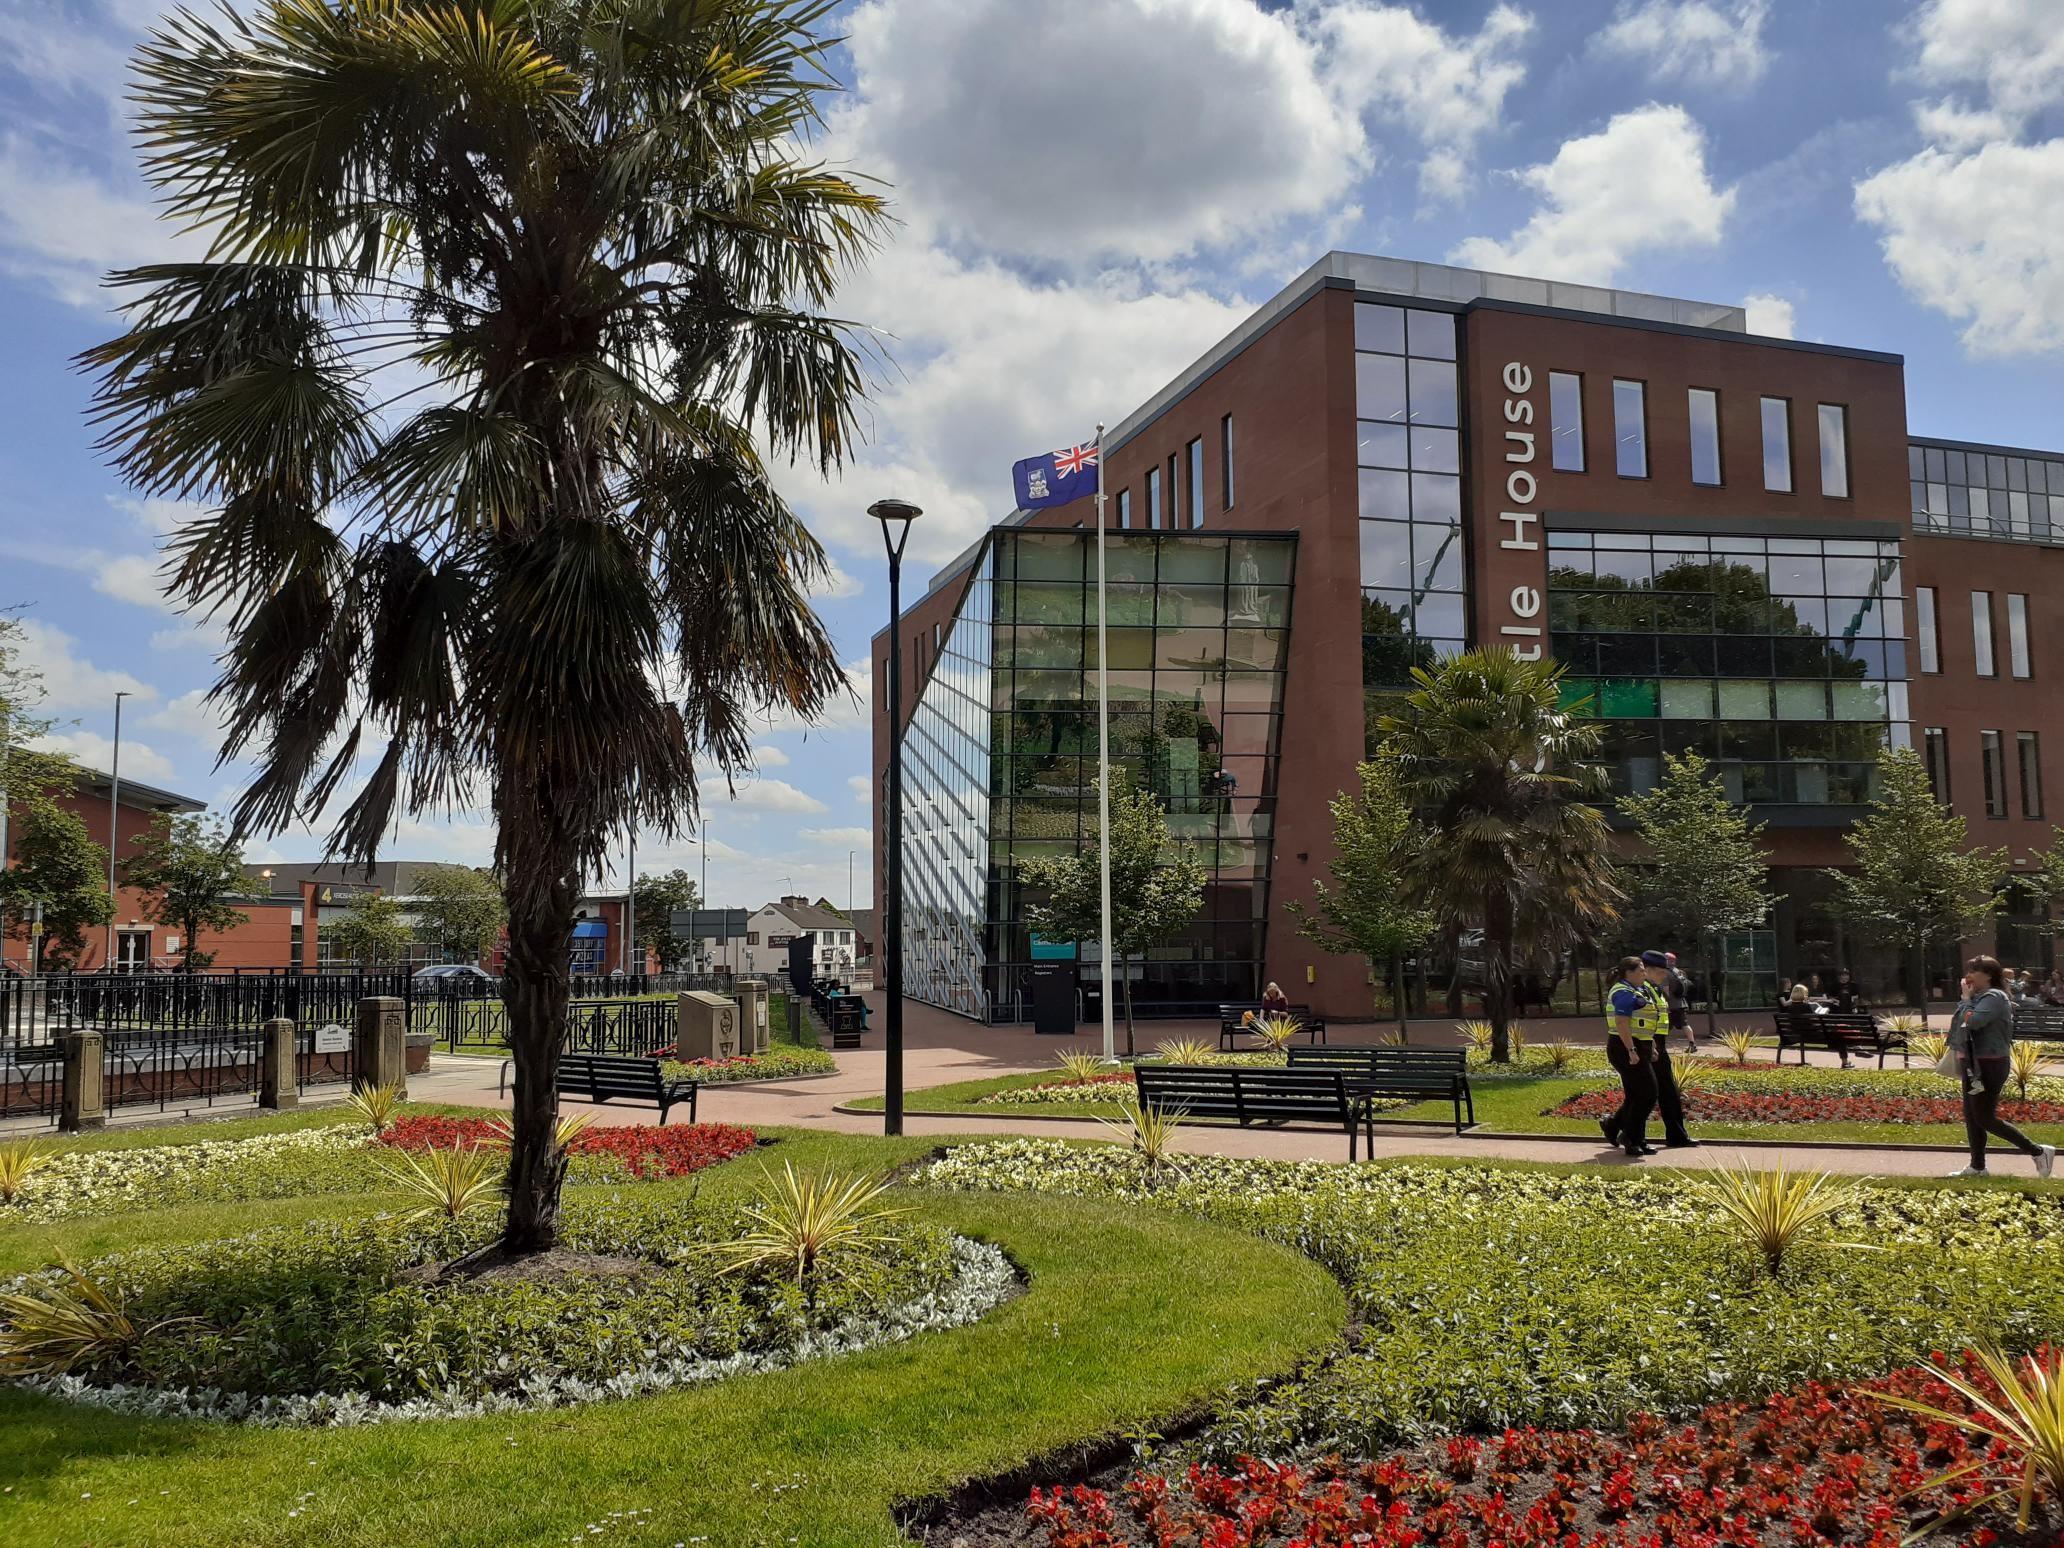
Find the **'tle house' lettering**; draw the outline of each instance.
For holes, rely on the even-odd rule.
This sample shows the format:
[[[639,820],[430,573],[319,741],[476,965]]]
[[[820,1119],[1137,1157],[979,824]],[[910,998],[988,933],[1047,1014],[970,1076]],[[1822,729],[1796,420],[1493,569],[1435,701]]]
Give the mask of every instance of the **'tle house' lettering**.
[[[1535,418],[1534,404],[1525,396],[1532,387],[1531,369],[1515,361],[1503,366],[1502,381],[1508,393],[1503,408],[1505,423],[1505,461],[1511,465],[1505,480],[1504,494],[1506,506],[1498,519],[1510,531],[1501,531],[1501,549],[1538,552],[1540,512],[1529,508],[1537,502],[1537,481],[1529,466],[1536,457],[1536,435],[1532,428]],[[1501,624],[1499,633],[1519,659],[1540,660],[1542,627],[1538,622],[1543,600],[1540,590],[1524,584],[1513,587],[1508,597],[1512,622]]]

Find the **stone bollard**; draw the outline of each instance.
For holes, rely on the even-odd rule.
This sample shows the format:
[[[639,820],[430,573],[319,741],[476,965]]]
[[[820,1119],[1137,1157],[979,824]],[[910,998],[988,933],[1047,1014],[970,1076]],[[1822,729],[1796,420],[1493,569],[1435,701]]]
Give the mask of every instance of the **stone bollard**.
[[[353,1050],[352,1089],[393,1084],[406,1096],[406,1021],[403,1001],[400,997],[372,996],[358,999]]]
[[[740,1050],[740,1019],[738,1007],[724,996],[705,991],[680,992],[677,999],[677,1034],[675,1055],[678,1060],[720,1059],[734,1057]]]
[[[740,1015],[739,1051],[744,1054],[764,1054],[768,1052],[770,1040],[769,1023],[769,994],[767,982],[757,979],[737,980],[734,987]]]
[[[106,1093],[104,1087],[104,1034],[98,1030],[88,1029],[68,1032],[62,1035],[62,1090],[59,1126],[65,1132],[80,1132],[104,1128],[106,1121]]]
[[[269,1109],[281,1110],[298,1107],[299,1082],[297,1025],[292,1019],[283,1017],[266,1020],[262,1030],[261,1077],[259,1091],[259,1106]]]

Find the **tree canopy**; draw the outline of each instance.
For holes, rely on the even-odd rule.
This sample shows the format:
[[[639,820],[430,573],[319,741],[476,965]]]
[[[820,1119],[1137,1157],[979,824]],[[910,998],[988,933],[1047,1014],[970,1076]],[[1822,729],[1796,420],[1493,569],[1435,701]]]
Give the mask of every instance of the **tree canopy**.
[[[408,885],[416,939],[454,961],[471,962],[490,953],[498,943],[507,912],[500,884],[491,872],[455,864],[417,867]]]
[[[210,966],[214,954],[198,949],[202,929],[225,933],[247,922],[248,916],[230,901],[248,892],[240,844],[220,823],[195,815],[160,814],[147,831],[132,841],[132,853],[120,873],[124,883],[139,894],[146,918],[179,931],[182,970],[191,971]]]
[[[633,886],[636,944],[642,952],[657,958],[663,971],[676,971],[692,956],[696,942],[676,938],[672,932],[672,913],[677,910],[690,910],[702,907],[698,884],[685,869],[676,868],[664,873],[640,875]]]
[[[329,937],[336,956],[363,968],[382,967],[405,963],[416,936],[415,929],[401,904],[392,897],[366,890],[351,899],[343,916],[323,924],[323,932]]]
[[[114,913],[107,888],[108,850],[93,839],[85,821],[64,803],[78,788],[78,770],[64,757],[17,747],[10,750],[6,796],[11,810],[9,839],[14,863],[0,868],[0,905],[9,937],[26,943],[34,940],[32,916],[40,903],[43,938],[41,965],[48,970],[75,965],[86,947],[88,932],[106,927]]]

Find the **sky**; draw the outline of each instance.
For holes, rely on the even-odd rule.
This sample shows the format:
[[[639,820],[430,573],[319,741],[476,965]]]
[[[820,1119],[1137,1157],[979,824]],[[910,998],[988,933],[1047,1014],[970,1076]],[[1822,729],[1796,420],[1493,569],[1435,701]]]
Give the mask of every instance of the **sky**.
[[[809,154],[885,183],[899,224],[835,308],[874,330],[882,351],[862,451],[835,479],[783,467],[776,480],[832,554],[836,573],[817,599],[857,690],[819,726],[769,725],[749,780],[706,790],[710,900],[746,907],[790,891],[865,903],[868,892],[867,642],[888,611],[880,532],[864,508],[887,493],[918,502],[906,592],[1010,510],[1009,464],[1115,422],[1327,250],[1341,248],[1746,305],[1751,331],[1903,353],[1914,432],[2064,450],[2064,247],[2051,238],[2064,205],[2064,0],[1273,0],[860,0],[835,11],[837,95]],[[0,0],[0,607],[18,609],[62,747],[104,769],[116,691],[125,689],[124,774],[225,805],[250,771],[217,762],[212,629],[168,609],[156,586],[159,544],[190,510],[136,498],[97,455],[74,353],[115,333],[102,273],[181,250],[137,176],[123,100],[125,61],[163,7],[155,0]],[[401,823],[388,856],[486,862],[493,831],[475,815],[431,813]],[[252,842],[251,858],[316,859],[323,851],[322,822]],[[703,863],[696,836],[645,836],[637,869]]]

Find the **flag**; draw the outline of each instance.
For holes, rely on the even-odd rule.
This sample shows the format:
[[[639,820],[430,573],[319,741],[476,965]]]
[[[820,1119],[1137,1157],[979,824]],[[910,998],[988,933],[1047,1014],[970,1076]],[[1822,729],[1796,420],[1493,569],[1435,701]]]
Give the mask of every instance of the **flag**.
[[[1092,444],[1073,446],[1017,462],[1012,468],[1017,508],[1036,509],[1063,504],[1095,492],[1099,448]]]

